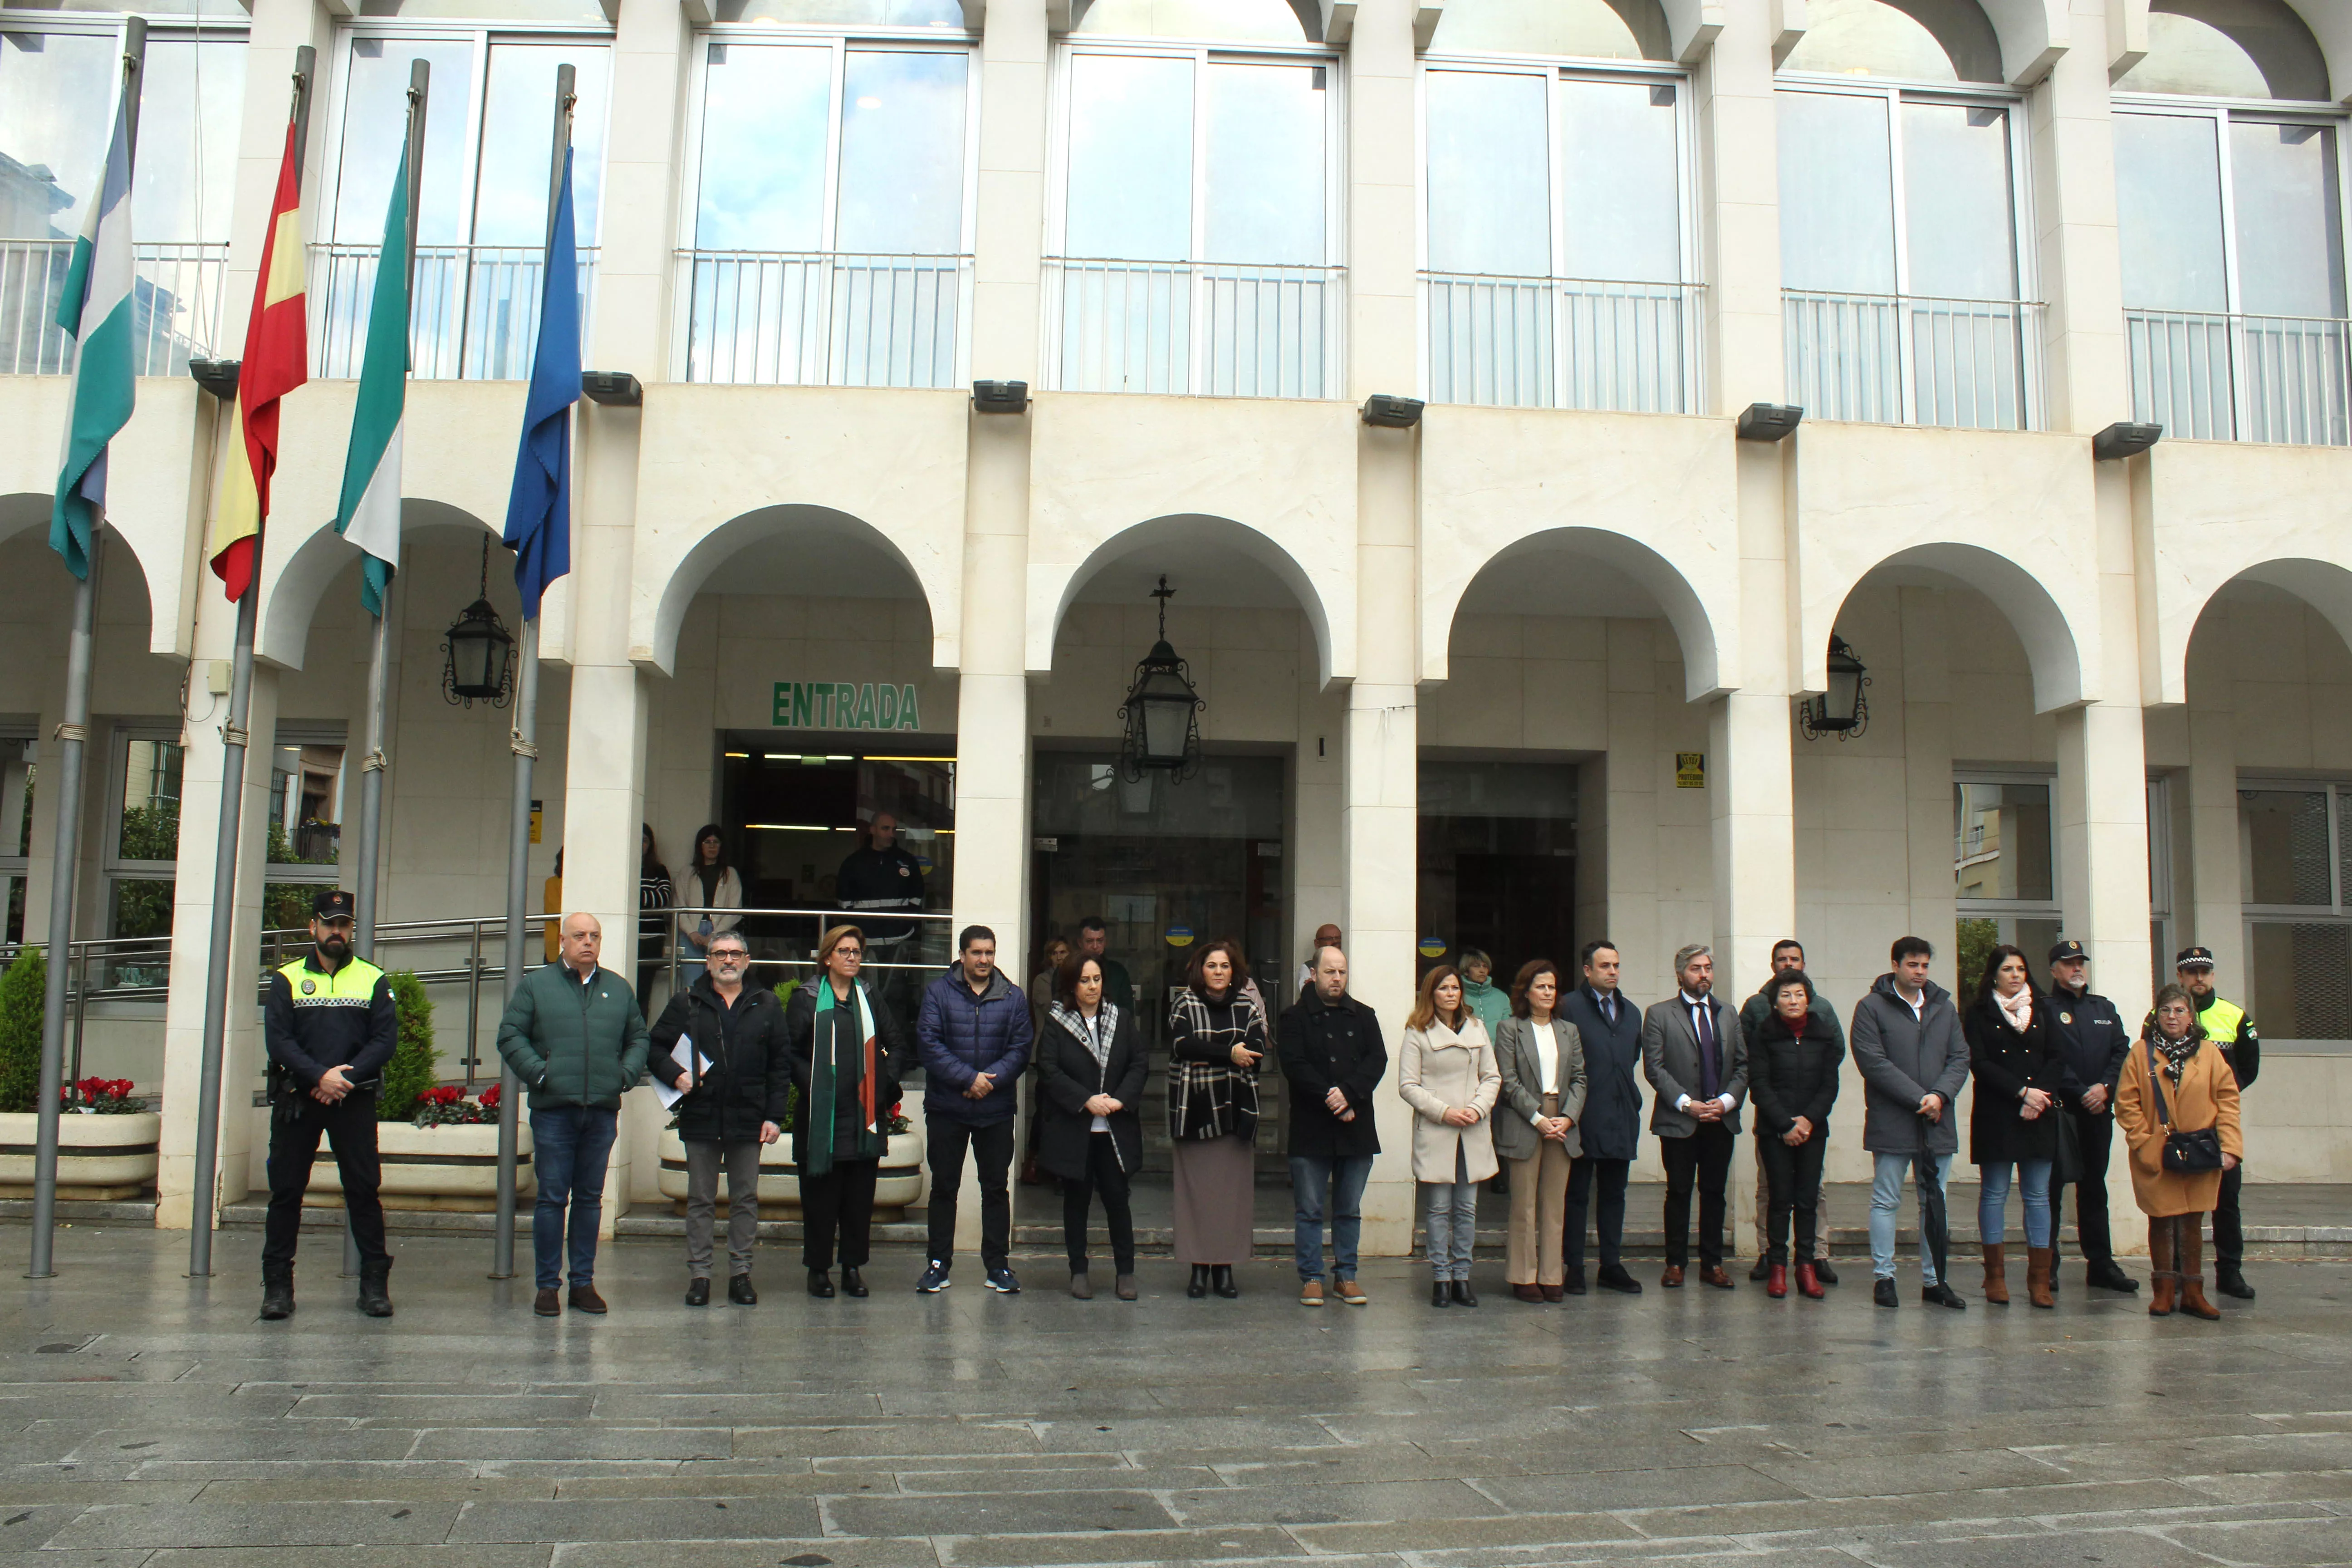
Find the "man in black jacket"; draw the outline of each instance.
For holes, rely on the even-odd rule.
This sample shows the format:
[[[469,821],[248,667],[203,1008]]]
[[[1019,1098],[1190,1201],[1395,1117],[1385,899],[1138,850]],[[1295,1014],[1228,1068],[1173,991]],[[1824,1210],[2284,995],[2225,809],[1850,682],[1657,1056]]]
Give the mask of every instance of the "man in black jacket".
[[[2252,1086],[2260,1069],[2260,1039],[2252,1016],[2240,1006],[2219,996],[2215,984],[2215,963],[2210,948],[2193,945],[2176,955],[2176,975],[2194,1001],[2200,1024],[2231,1066],[2241,1092]],[[2243,1233],[2241,1201],[2244,1167],[2242,1160],[2224,1173],[2212,1221],[2218,1289],[2239,1300],[2253,1300],[2257,1292],[2243,1278]]]
[[[2080,942],[2064,939],[2050,949],[2049,1029],[2060,1048],[2063,1068],[2062,1096],[2065,1112],[2075,1134],[2080,1161],[2079,1180],[2074,1184],[2076,1226],[2089,1285],[2128,1293],[2137,1291],[2137,1282],[2116,1265],[2113,1257],[2106,1188],[2114,1125],[2114,1098],[2133,1039],[2113,1001],[2087,990],[2087,953]],[[2056,1263],[2053,1256],[2051,1287],[2056,1289]]]
[[[389,983],[380,969],[352,955],[353,902],[351,893],[336,889],[316,894],[310,929],[314,948],[269,974],[264,1020],[271,1121],[268,1169],[270,1194],[265,1229],[263,1320],[281,1321],[294,1312],[293,1273],[302,1205],[322,1134],[331,1139],[352,1234],[362,1258],[357,1308],[373,1318],[393,1315],[387,1287],[390,1261],[380,1195],[381,1167],[376,1142],[377,1089],[397,1045],[398,1016]]]
[[[925,895],[922,864],[899,844],[899,827],[892,813],[877,812],[862,836],[864,842],[841,863],[835,874],[835,902],[846,920],[865,931],[869,990],[893,1010],[903,1025],[911,1019],[919,1002],[922,980],[914,969],[896,967],[918,963],[922,946],[916,921],[898,917],[923,910]]]
[[[1377,1015],[1347,994],[1348,963],[1339,946],[1327,943],[1314,953],[1313,990],[1281,1015],[1276,1049],[1285,1077],[1290,1085],[1288,1144],[1295,1198],[1295,1250],[1304,1307],[1324,1305],[1324,1218],[1328,1196],[1335,1292],[1349,1306],[1364,1306],[1369,1299],[1357,1283],[1361,1200],[1380,1147],[1370,1097],[1385,1073],[1387,1059]]]
[[[1593,1215],[1594,1189],[1598,1184],[1597,1226],[1601,1265],[1595,1281],[1603,1288],[1633,1296],[1643,1289],[1622,1266],[1621,1252],[1628,1178],[1641,1132],[1643,1096],[1640,1087],[1642,1010],[1618,990],[1621,957],[1614,944],[1604,940],[1587,943],[1581,955],[1582,983],[1559,1003],[1559,1013],[1580,1036],[1587,1070],[1587,1097],[1580,1131],[1582,1153],[1571,1161],[1564,1218],[1564,1288],[1569,1295],[1587,1294],[1583,1265],[1589,1215]]]
[[[739,931],[725,931],[711,937],[704,972],[688,990],[673,995],[652,1030],[647,1071],[683,1097],[674,1103],[688,1170],[686,1235],[689,1280],[684,1304],[699,1308],[709,1303],[717,1188],[722,1166],[729,1187],[730,1302],[749,1306],[758,1302],[751,1274],[758,1222],[761,1149],[778,1141],[793,1080],[786,1051],[782,1008],[770,990],[746,982],[749,948]]]

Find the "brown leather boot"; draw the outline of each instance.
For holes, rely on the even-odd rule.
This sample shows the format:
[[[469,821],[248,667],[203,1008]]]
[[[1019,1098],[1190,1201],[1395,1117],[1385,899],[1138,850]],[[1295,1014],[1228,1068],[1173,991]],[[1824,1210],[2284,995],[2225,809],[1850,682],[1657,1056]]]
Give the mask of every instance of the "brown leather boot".
[[[2031,1305],[2036,1308],[2052,1309],[2055,1303],[2052,1289],[2054,1262],[2054,1249],[2050,1247],[2029,1247],[2028,1293]]]
[[[2151,1217],[2148,1221],[2149,1250],[2152,1272],[2152,1296],[2147,1310],[2151,1316],[2170,1315],[2174,1310],[2179,1276],[2175,1272],[2172,1221],[2168,1217]]]
[[[2179,1311],[2204,1321],[2218,1321],[2222,1314],[2205,1299],[2201,1268],[2203,1247],[2202,1215],[2179,1215],[2176,1249],[2179,1257],[2176,1266],[2180,1275],[2178,1305]]]
[[[1984,1244],[1981,1248],[1984,1267],[1984,1297],[1990,1304],[2008,1305],[2011,1300],[2005,1279],[2005,1246],[2001,1244]]]

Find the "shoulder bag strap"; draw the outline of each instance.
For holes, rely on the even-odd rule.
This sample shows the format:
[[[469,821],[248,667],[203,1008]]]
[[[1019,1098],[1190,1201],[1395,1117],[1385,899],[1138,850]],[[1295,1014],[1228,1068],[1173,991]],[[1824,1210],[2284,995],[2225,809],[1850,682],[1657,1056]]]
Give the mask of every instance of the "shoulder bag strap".
[[[2169,1130],[2168,1109],[2161,1088],[2162,1066],[2153,1039],[2147,1042],[2150,1068],[2150,1085],[2156,1110],[2160,1124]]]

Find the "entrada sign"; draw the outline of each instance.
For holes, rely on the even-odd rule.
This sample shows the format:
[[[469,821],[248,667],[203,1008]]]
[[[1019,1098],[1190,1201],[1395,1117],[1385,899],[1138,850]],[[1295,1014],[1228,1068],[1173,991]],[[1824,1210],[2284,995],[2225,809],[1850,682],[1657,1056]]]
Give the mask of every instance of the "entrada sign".
[[[920,730],[917,689],[912,684],[779,681],[774,684],[772,725],[777,727],[879,731]]]

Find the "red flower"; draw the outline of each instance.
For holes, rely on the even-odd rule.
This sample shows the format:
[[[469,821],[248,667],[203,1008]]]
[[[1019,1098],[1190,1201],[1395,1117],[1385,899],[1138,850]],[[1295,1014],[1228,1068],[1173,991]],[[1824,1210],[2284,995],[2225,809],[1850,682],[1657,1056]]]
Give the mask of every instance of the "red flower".
[[[486,1089],[478,1098],[479,1104],[486,1110],[495,1110],[500,1105],[503,1083],[496,1083]]]

